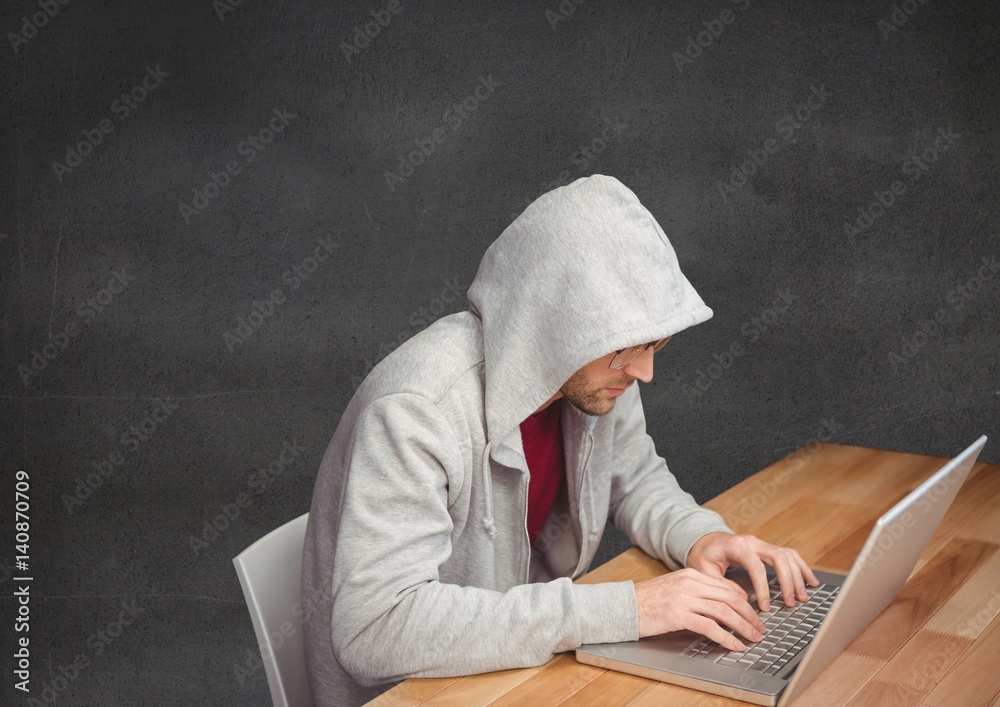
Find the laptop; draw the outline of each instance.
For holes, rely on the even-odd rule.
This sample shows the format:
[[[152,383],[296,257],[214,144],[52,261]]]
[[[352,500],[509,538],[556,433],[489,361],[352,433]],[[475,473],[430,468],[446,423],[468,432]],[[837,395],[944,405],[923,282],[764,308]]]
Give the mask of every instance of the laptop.
[[[764,637],[756,644],[739,637],[748,648],[743,652],[730,651],[711,640],[691,631],[678,631],[627,642],[580,645],[575,654],[578,662],[657,680],[762,705],[788,705],[862,630],[870,624],[898,595],[976,461],[988,437],[983,435],[879,518],[847,576],[814,570],[821,586],[807,587],[808,599],[790,608],[784,606],[773,569],[768,567],[771,597],[771,611],[761,612],[748,574],[740,567],[726,573],[744,588],[766,627]]]

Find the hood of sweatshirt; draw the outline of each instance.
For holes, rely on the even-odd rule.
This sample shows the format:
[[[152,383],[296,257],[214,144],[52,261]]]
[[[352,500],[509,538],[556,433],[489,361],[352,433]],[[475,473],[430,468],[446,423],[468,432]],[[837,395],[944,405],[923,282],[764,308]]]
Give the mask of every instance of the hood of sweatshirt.
[[[612,176],[592,175],[539,196],[488,248],[467,294],[470,311],[481,321],[485,376],[485,413],[488,441],[483,461],[486,489],[490,488],[488,456],[502,443],[517,448],[509,439],[523,420],[554,395],[577,370],[612,351],[657,340],[710,319],[713,313],[680,270],[676,254],[664,231],[632,191]],[[489,490],[484,526],[494,535]]]

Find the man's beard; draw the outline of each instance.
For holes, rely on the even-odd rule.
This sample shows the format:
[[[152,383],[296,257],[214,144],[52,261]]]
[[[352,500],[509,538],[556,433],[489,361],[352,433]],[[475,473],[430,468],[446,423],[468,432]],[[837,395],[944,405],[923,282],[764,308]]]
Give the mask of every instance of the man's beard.
[[[609,396],[603,386],[595,389],[588,388],[582,376],[575,374],[563,385],[560,391],[572,404],[584,413],[595,416],[602,416],[614,409],[616,398]],[[629,384],[624,384],[621,388],[627,388]]]

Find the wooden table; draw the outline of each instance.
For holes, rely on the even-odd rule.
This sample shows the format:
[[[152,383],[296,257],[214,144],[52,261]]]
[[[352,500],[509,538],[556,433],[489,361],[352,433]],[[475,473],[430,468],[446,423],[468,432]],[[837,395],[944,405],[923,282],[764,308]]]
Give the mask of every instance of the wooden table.
[[[1000,508],[1000,466],[977,463],[898,598],[809,686],[797,705],[1000,705]],[[735,532],[752,533],[772,543],[795,547],[812,567],[846,574],[878,517],[949,460],[944,458],[827,443],[813,442],[761,471],[704,505],[722,514]],[[543,666],[462,677],[407,680],[368,704],[382,707],[404,705],[628,705],[632,707],[730,705],[746,703],[578,663],[572,651],[559,654]],[[633,548],[575,581],[582,583],[648,579],[668,571],[662,563]]]

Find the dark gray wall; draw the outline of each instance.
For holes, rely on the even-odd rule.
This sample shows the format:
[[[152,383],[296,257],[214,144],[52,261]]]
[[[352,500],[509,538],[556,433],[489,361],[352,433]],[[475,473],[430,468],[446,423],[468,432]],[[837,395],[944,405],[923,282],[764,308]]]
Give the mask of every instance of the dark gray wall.
[[[4,42],[0,243],[2,314],[3,641],[4,704],[28,704],[11,686],[14,474],[22,468],[30,474],[31,684],[39,702],[46,684],[58,688],[58,704],[267,704],[264,671],[237,669],[257,648],[231,558],[255,539],[308,509],[317,465],[351,394],[372,364],[436,317],[467,307],[464,296],[485,249],[531,198],[591,172],[615,175],[638,194],[666,230],[691,281],[715,312],[713,319],[680,335],[657,359],[655,380],[643,388],[650,428],[672,470],[701,502],[822,434],[836,442],[948,456],[996,427],[998,407],[998,113],[998,7],[988,2],[717,2],[706,4],[568,2],[511,3],[509,8],[401,0],[401,11],[349,60],[341,46],[389,3],[242,3],[225,12],[211,2],[65,4],[42,24],[38,2],[16,0],[2,15]],[[385,175],[434,135],[434,151],[399,182]],[[267,125],[275,110],[288,112],[269,145],[241,144]],[[472,95],[482,79],[489,98],[462,114],[448,108]],[[240,171],[204,197],[194,195],[232,162]],[[66,152],[96,131],[101,143],[77,160]],[[605,560],[628,545],[611,531],[598,559]],[[247,332],[237,328],[256,308],[269,314]],[[234,518],[221,530],[206,529],[228,507]],[[132,105],[115,102],[150,77]],[[981,458],[999,462],[998,440],[991,440]],[[288,444],[287,464],[261,474]]]

